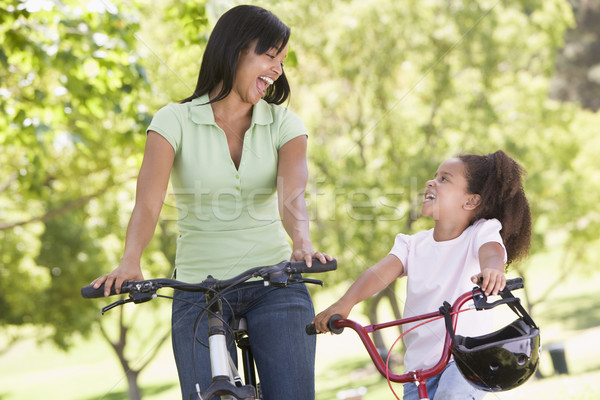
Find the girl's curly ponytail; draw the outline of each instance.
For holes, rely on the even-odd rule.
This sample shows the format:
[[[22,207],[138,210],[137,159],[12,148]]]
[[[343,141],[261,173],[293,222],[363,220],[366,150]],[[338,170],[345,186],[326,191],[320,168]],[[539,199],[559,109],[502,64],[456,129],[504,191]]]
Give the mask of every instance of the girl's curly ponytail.
[[[507,264],[528,254],[531,238],[531,217],[529,205],[523,189],[522,179],[526,172],[516,161],[500,150],[484,156],[470,154],[458,156],[465,165],[465,173],[468,184],[468,191],[473,194],[480,194],[481,202],[478,207],[471,223],[483,218],[487,219],[496,218],[502,223],[501,235],[507,250]]]

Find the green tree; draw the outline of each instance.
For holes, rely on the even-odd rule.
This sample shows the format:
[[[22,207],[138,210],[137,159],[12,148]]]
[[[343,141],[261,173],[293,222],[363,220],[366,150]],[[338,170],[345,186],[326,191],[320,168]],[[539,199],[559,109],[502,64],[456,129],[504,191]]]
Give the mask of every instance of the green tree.
[[[7,242],[1,264],[3,275],[29,282],[28,276],[37,276],[39,285],[16,285],[31,292],[20,291],[15,297],[7,280],[2,280],[2,301],[9,305],[0,312],[0,320],[13,322],[32,322],[35,306],[28,311],[19,305],[23,298],[35,299],[39,293],[45,291],[52,276],[60,276],[61,283],[70,274],[88,279],[107,260],[94,258],[77,270],[64,270],[63,264],[73,259],[66,258],[57,266],[62,272],[38,266],[33,260],[40,249],[37,243],[44,233],[49,238],[56,228],[67,242],[72,239],[84,253],[92,251],[92,243],[83,244],[82,235],[88,213],[82,214],[82,209],[114,187],[130,179],[121,169],[124,163],[142,143],[140,136],[134,134],[148,119],[148,114],[139,110],[143,105],[137,101],[147,86],[133,51],[135,24],[131,24],[113,10],[107,9],[97,10],[83,9],[75,2],[55,3],[6,2],[1,11],[3,44],[0,59],[4,66],[0,71],[1,91],[0,144],[3,150],[0,156],[4,168],[0,171],[2,212],[0,221],[0,240]],[[53,222],[59,217],[69,218],[61,223]],[[65,230],[70,223],[77,225]]]
[[[537,255],[552,254],[558,282],[572,268],[592,269],[600,233],[600,178],[596,159],[600,146],[595,131],[599,115],[549,99],[549,83],[566,30],[575,26],[570,5],[564,0],[533,0],[438,2],[399,2],[392,0],[266,0],[252,2],[271,9],[293,28],[286,69],[294,91],[288,106],[302,117],[309,130],[311,178],[307,194],[312,221],[312,236],[315,246],[341,258],[338,273],[327,275],[328,284],[352,279],[387,253],[397,232],[414,232],[431,226],[431,221],[419,217],[421,191],[441,161],[460,152],[492,152],[500,147],[518,159],[528,171],[526,187],[534,216],[534,240],[531,259],[513,267],[523,276]],[[89,334],[98,318],[99,301],[81,301],[77,288],[117,265],[133,200],[134,180],[141,160],[145,129],[158,107],[190,95],[210,28],[222,11],[237,2],[160,0],[151,4],[132,2],[45,2],[0,0],[0,34],[3,38],[0,59],[0,293],[0,326],[31,324],[46,328],[39,331],[65,349],[76,332]],[[138,347],[132,333],[133,315],[113,313],[102,321],[102,330],[128,373],[131,399],[141,396],[132,359],[150,350]],[[164,276],[174,257],[175,211],[168,196],[156,235],[144,257],[145,273]],[[397,299],[392,289],[365,304],[374,323],[380,298]],[[150,325],[164,331],[150,334],[160,342],[169,329],[159,323]],[[528,301],[530,308],[544,300],[544,296]]]
[[[98,303],[81,299],[78,288],[117,264],[133,195],[132,179],[140,163],[144,140],[143,133],[151,117],[148,103],[149,83],[137,49],[138,5],[130,2],[117,5],[107,2],[64,2],[4,1],[0,10],[0,34],[4,38],[0,53],[0,111],[0,144],[2,148],[0,155],[0,244],[2,251],[0,258],[0,320],[2,327],[31,324],[40,327],[41,340],[50,339],[63,349],[67,350],[75,333],[90,334],[100,313]],[[150,270],[165,270],[172,260],[173,243],[165,236],[152,244],[145,261]],[[139,398],[136,380],[129,379],[131,398]],[[136,377],[132,364],[121,363],[129,378]],[[125,346],[115,346],[120,359],[127,361]],[[127,322],[114,318],[121,332],[127,331]]]
[[[534,215],[535,233],[532,256],[554,250],[559,236],[561,246],[573,249],[571,259],[597,242],[597,225],[592,223],[598,213],[599,186],[588,179],[585,186],[579,185],[584,175],[595,174],[594,160],[588,146],[597,147],[598,140],[593,138],[593,122],[598,116],[584,114],[578,107],[550,100],[548,94],[549,82],[566,29],[573,24],[571,9],[567,1],[490,1],[436,2],[413,4],[385,1],[302,2],[286,14],[294,31],[292,46],[296,51],[299,67],[290,74],[296,90],[289,105],[299,112],[309,127],[313,183],[313,236],[323,248],[340,257],[341,269],[335,274],[338,280],[353,279],[388,252],[397,232],[411,233],[431,226],[431,221],[419,217],[420,194],[441,161],[462,152],[485,153],[503,149],[520,161],[529,172],[526,187]],[[514,267],[521,274],[526,275],[527,261]],[[366,306],[374,320],[373,306],[367,302]],[[558,260],[555,269],[563,269]],[[531,304],[544,299],[531,299]]]

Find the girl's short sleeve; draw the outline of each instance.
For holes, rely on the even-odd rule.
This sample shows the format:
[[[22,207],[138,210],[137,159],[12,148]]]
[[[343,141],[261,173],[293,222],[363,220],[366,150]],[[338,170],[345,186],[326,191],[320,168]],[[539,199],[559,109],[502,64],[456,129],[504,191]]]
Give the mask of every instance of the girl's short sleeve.
[[[410,245],[411,236],[404,234],[398,234],[395,238],[394,244],[392,248],[389,253],[389,254],[397,257],[402,263],[404,267],[404,271],[400,278],[406,275],[408,264],[407,266],[408,253]]]
[[[169,104],[157,111],[146,131],[146,133],[151,130],[156,132],[165,138],[171,145],[176,153],[181,144],[182,132],[182,122],[180,113],[182,106],[177,104]]]
[[[477,226],[477,233],[476,233],[474,250],[477,254],[475,255],[478,256],[479,249],[486,243],[491,242],[496,242],[502,245],[504,252],[504,261],[506,264],[507,258],[507,253],[502,238],[500,234],[502,227],[501,223],[496,219],[490,219],[488,220],[480,220],[475,223]]]
[[[305,126],[301,118],[294,113],[288,109],[282,109],[280,116],[281,120],[279,126],[279,134],[278,141],[277,145],[279,149],[286,143],[290,140],[296,137],[303,135],[307,136],[307,131]]]

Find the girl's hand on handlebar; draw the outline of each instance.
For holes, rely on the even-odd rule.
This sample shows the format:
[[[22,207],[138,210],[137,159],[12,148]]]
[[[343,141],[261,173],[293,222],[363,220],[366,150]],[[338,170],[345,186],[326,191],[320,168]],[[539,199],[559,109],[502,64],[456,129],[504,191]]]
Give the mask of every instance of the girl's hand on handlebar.
[[[329,332],[328,324],[331,317],[336,314],[340,315],[342,318],[346,318],[349,314],[352,307],[348,307],[338,301],[314,317],[312,322],[315,326],[317,333],[322,333]]]
[[[104,283],[104,296],[109,296],[111,287],[114,285],[116,293],[120,293],[123,282],[129,280],[142,281],[144,278],[139,263],[127,263],[122,260],[119,266],[110,273],[97,278],[90,284],[96,289]]]
[[[471,279],[474,284],[479,284],[482,290],[486,296],[493,295],[497,295],[499,291],[503,290],[506,284],[506,278],[503,272],[497,269],[493,268],[484,268],[480,274],[474,275]]]

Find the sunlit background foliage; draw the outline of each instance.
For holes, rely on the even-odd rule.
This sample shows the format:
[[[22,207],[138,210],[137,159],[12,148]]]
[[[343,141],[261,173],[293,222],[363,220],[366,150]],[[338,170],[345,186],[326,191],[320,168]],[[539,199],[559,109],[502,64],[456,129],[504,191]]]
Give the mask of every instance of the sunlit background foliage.
[[[310,182],[306,192],[314,246],[340,258],[340,270],[328,278],[329,284],[349,280],[388,252],[397,232],[409,233],[431,226],[431,221],[419,218],[419,199],[425,184],[442,160],[462,152],[488,153],[503,148],[527,169],[526,188],[534,216],[533,257],[552,254],[548,270],[558,283],[573,268],[584,273],[597,269],[600,210],[599,127],[600,69],[599,3],[595,2],[556,0],[449,0],[407,1],[387,0],[269,0],[249,2],[269,8],[292,28],[291,49],[285,66],[293,91],[287,106],[302,117],[309,131]],[[166,103],[181,100],[193,91],[204,45],[219,14],[238,2],[222,0],[105,1],[0,0],[0,322],[6,337],[2,350],[7,351],[21,336],[14,326],[36,327],[34,335],[68,350],[73,337],[97,330],[97,302],[80,301],[78,288],[117,265],[122,249],[125,230],[134,199],[135,179],[141,160],[146,128],[154,112]],[[168,196],[156,235],[143,259],[146,277],[168,276],[173,268],[176,216],[173,199]],[[530,260],[514,266],[525,278]],[[528,304],[531,308],[545,299],[533,297]],[[124,323],[106,318],[104,326]]]

